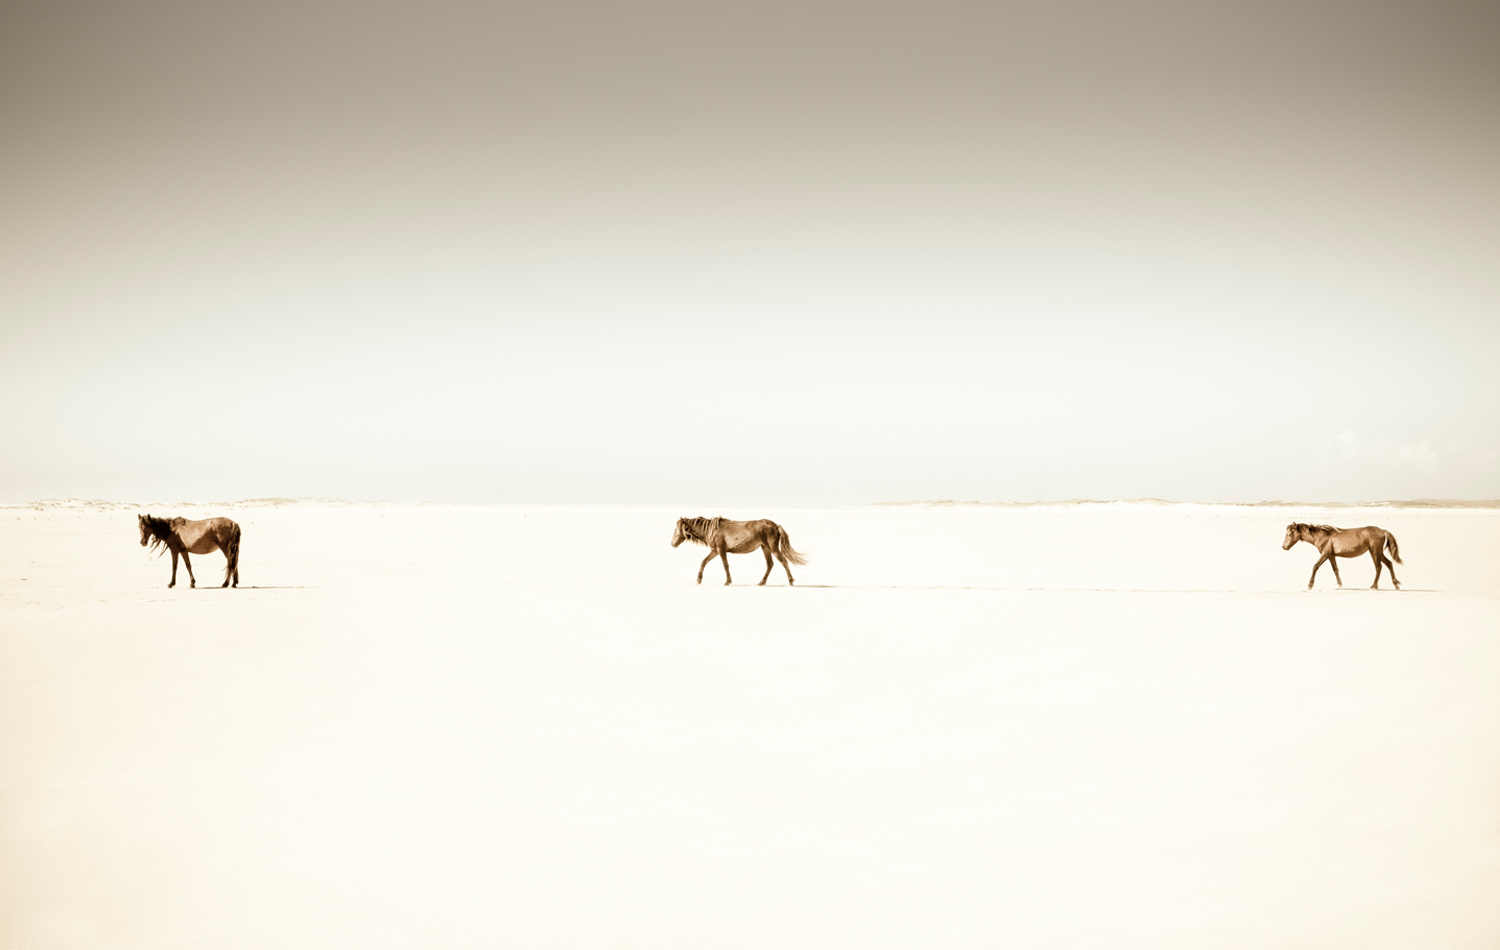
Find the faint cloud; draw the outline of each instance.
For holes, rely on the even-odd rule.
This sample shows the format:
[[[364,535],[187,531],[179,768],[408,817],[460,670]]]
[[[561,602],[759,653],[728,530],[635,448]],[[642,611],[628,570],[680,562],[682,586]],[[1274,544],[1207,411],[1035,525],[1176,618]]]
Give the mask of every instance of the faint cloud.
[[[1403,446],[1399,451],[1401,458],[1413,463],[1426,470],[1436,470],[1439,464],[1439,454],[1427,442],[1423,441],[1414,446]]]
[[[1367,437],[1352,429],[1345,429],[1321,442],[1312,457],[1312,469],[1327,487],[1322,490],[1331,498],[1495,497],[1500,490],[1500,447],[1491,435],[1452,440],[1406,440],[1383,436]]]
[[[1477,440],[1461,443],[1447,443],[1440,450],[1424,440],[1411,445],[1402,445],[1387,436],[1366,441],[1353,429],[1345,429],[1336,436],[1324,442],[1317,451],[1318,460],[1324,468],[1341,460],[1382,461],[1390,462],[1398,459],[1403,463],[1416,466],[1426,471],[1434,471],[1448,458],[1462,457],[1475,460],[1484,447]]]
[[[1319,448],[1317,454],[1317,460],[1322,467],[1326,467],[1330,462],[1340,458],[1352,458],[1359,454],[1362,446],[1357,432],[1351,429],[1345,429],[1333,438],[1323,443]]]

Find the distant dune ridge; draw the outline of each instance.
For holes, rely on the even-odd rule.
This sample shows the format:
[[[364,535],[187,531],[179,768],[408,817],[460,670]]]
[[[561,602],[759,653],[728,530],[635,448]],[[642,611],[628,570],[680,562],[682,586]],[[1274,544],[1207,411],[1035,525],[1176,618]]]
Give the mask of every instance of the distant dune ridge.
[[[1217,507],[1286,508],[1487,509],[1500,509],[1500,499],[1424,499],[1369,501],[1307,501],[1267,500],[1256,502],[1190,502],[1147,497],[1127,499],[1079,499],[1022,501],[990,501],[943,499],[875,502],[874,507],[988,507],[1011,508],[1068,507],[1099,505],[1171,506],[1187,505]],[[321,497],[286,498],[267,497],[227,501],[161,501],[139,502],[97,499],[53,498],[15,503],[0,503],[0,509],[90,509],[103,510],[144,508],[198,507],[277,508],[300,505],[314,507],[377,506],[437,506],[450,505],[484,507],[515,504],[527,506],[531,503],[484,503],[387,500],[359,501]],[[541,505],[538,507],[577,507],[571,506]],[[665,507],[660,505],[642,505],[641,507]]]
[[[1274,507],[1430,509],[1500,509],[1500,499],[1478,500],[1450,499],[1425,499],[1341,502],[1325,501],[1317,502],[1274,500],[1254,502],[1187,502],[1153,498],[1136,498],[1115,500],[1077,499],[1026,502],[1002,501],[997,502],[945,500],[880,502],[874,504],[884,507],[950,507],[973,506],[1017,508],[1040,507],[1065,507],[1091,505],[1144,505],[1161,506],[1184,505],[1203,505],[1217,507]]]
[[[295,498],[267,497],[234,501],[222,500],[200,501],[179,500],[167,501],[157,500],[145,502],[68,498],[51,498],[19,503],[0,503],[0,508],[45,510],[50,509],[83,509],[104,510],[150,508],[196,507],[278,508],[299,505],[313,507],[382,506],[436,505],[449,503],[413,501],[350,501],[342,499],[317,497]]]

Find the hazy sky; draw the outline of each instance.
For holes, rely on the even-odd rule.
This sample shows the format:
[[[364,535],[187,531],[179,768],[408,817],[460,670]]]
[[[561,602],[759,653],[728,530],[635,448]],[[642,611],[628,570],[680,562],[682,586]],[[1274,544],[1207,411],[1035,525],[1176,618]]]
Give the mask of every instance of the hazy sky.
[[[697,3],[5,3],[0,14],[0,501],[59,496],[205,500],[284,495],[455,501],[854,504],[880,500],[1168,497],[1183,500],[1500,498],[1500,15],[1494,3]]]

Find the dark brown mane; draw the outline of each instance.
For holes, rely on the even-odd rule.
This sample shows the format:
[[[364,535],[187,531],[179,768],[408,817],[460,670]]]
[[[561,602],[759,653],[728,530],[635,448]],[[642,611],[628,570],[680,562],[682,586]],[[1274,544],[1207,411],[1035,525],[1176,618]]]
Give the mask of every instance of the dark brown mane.
[[[700,544],[709,545],[722,522],[723,518],[712,518],[696,517],[679,519],[685,539]]]
[[[182,519],[163,519],[147,514],[142,516],[142,522],[150,533],[150,543],[151,549],[166,548],[172,535],[172,527],[173,521]]]
[[[1320,525],[1296,523],[1294,527],[1311,531],[1322,531],[1331,533],[1335,533],[1342,530],[1336,527],[1328,525]]]

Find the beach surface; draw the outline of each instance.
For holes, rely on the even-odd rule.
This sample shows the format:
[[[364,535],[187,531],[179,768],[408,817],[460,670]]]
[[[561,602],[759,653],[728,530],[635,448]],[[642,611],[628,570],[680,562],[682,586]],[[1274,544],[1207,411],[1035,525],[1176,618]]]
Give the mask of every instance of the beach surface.
[[[1500,510],[1209,506],[1138,503],[1003,507],[963,505],[736,511],[263,502],[208,506],[57,502],[0,507],[0,946],[6,950],[488,947],[565,948],[1301,948],[1493,950],[1500,932]],[[693,583],[704,548],[668,546],[677,516],[773,517],[809,560],[791,589],[779,564],[761,589],[762,556],[731,556],[732,587],[717,560]],[[229,517],[242,524],[241,589],[222,590],[223,556],[194,557],[198,588],[138,544],[136,513]],[[1291,520],[1389,528],[1400,540],[1402,590],[1373,590],[1370,558],[1342,560],[1343,590],[1326,564],[1308,592],[1314,549],[1279,547]]]

